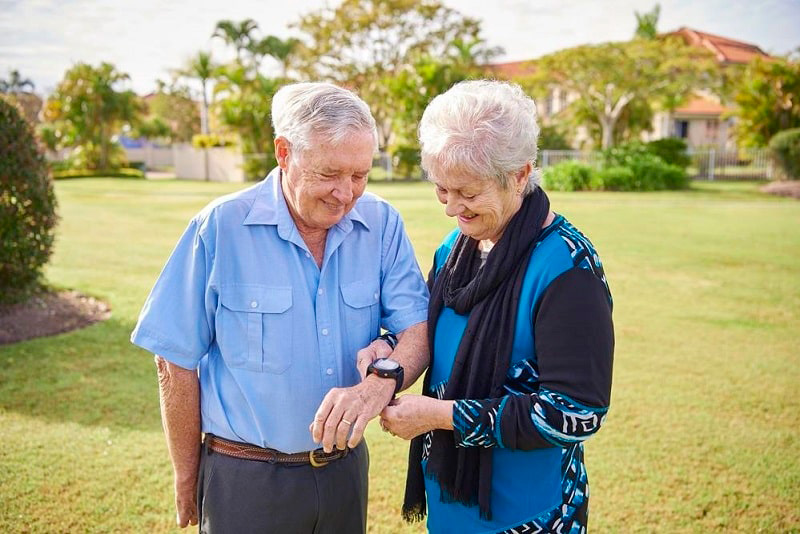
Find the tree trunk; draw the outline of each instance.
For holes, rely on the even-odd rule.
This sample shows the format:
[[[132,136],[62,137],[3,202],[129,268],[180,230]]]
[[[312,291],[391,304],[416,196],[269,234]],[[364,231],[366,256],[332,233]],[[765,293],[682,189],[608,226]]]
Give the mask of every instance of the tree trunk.
[[[613,144],[613,140],[614,122],[609,118],[601,118],[600,122],[602,134],[602,148],[605,149],[610,148]]]

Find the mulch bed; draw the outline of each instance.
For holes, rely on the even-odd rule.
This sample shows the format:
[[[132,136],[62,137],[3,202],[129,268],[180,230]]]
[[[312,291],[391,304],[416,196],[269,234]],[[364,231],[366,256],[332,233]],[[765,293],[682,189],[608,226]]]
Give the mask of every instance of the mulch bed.
[[[800,180],[794,180],[790,181],[780,181],[772,182],[760,188],[761,191],[767,193],[782,196],[787,196],[800,199]]]
[[[72,290],[65,291],[51,291],[39,293],[25,302],[0,308],[0,345],[3,345],[34,338],[58,334],[85,327],[91,324],[107,319],[111,316],[111,309],[106,303]]]

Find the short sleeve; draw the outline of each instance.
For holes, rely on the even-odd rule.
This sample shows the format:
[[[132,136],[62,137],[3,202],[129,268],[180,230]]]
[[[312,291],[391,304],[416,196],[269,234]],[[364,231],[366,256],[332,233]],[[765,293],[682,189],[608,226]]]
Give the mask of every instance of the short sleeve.
[[[400,332],[427,319],[428,291],[418,264],[412,247],[399,214],[390,209],[387,224],[384,230],[381,264],[381,309],[382,327],[394,332]]]
[[[195,370],[199,361],[208,351],[213,338],[214,326],[214,311],[216,307],[216,292],[212,291],[209,279],[212,266],[212,258],[201,235],[199,221],[193,220],[186,229],[165,265],[143,307],[136,326],[131,335],[131,342],[140,347],[160,356],[181,367]]]

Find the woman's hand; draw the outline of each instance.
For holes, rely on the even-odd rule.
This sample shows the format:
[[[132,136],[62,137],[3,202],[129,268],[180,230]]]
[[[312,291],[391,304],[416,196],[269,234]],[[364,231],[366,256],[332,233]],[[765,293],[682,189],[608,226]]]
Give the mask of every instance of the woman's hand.
[[[454,400],[439,400],[420,395],[406,394],[392,401],[381,413],[381,425],[384,430],[400,438],[409,440],[419,435],[434,429],[452,430],[452,415]]]

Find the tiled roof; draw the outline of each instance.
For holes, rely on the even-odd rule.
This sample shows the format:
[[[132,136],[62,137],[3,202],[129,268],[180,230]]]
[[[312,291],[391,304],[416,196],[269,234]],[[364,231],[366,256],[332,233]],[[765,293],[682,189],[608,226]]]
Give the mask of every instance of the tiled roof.
[[[695,30],[687,27],[682,27],[675,31],[666,35],[674,35],[683,37],[687,44],[704,47],[711,51],[720,63],[746,63],[757,57],[766,58],[771,57],[757,46],[752,44]]]
[[[533,74],[535,70],[534,62],[530,60],[522,60],[524,61],[519,61],[491,64],[486,66],[486,73],[501,79],[511,79],[525,76]]]
[[[713,99],[712,99],[699,95],[693,95],[686,104],[674,110],[674,114],[687,115],[701,115],[705,116],[710,115],[718,115],[730,110]]]

